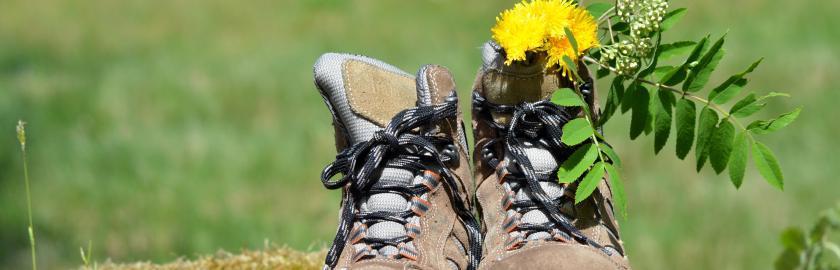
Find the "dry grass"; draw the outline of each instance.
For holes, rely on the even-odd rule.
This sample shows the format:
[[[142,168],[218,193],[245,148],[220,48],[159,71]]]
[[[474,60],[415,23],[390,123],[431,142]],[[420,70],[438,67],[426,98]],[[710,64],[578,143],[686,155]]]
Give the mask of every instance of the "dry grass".
[[[272,269],[297,270],[320,269],[323,264],[323,259],[325,255],[326,251],[310,252],[303,252],[284,247],[280,248],[275,247],[256,251],[246,250],[236,254],[231,253],[224,251],[220,251],[211,256],[203,256],[194,260],[190,260],[181,258],[173,262],[158,264],[147,262],[123,263],[114,263],[109,260],[100,265],[88,266],[84,266],[79,269],[86,270],[136,270],[143,269],[158,270],[203,269]]]

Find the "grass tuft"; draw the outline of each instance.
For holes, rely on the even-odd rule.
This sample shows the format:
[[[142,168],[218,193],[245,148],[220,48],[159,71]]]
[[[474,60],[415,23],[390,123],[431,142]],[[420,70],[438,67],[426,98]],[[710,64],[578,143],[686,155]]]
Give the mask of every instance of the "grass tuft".
[[[211,270],[218,269],[269,269],[292,270],[313,270],[321,268],[326,251],[310,252],[302,252],[286,247],[268,247],[261,250],[245,250],[238,254],[235,254],[224,251],[218,251],[215,255],[202,256],[194,260],[180,258],[172,262],[161,264],[156,264],[148,262],[122,263],[114,263],[109,260],[98,266],[97,270],[134,270],[138,269],[151,270],[172,270],[205,269]],[[89,266],[82,266],[81,270],[94,270]]]

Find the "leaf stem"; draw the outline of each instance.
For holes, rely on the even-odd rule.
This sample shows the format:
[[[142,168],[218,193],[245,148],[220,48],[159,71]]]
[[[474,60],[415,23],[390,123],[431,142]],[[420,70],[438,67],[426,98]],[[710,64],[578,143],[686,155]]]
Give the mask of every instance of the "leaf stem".
[[[598,134],[593,120],[592,119],[592,114],[594,113],[589,107],[588,103],[580,91],[578,83],[574,82],[573,84],[574,86],[575,92],[581,100],[583,105],[582,107],[584,111],[584,117],[587,122],[592,130],[592,134],[590,137],[592,140],[594,145],[598,151],[598,157],[600,162],[606,162],[603,155],[603,150],[600,145],[597,135]]]

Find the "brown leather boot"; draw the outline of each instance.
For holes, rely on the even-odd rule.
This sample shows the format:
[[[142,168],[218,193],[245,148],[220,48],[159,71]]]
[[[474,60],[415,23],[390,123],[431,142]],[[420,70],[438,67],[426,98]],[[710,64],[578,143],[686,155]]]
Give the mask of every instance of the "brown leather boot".
[[[326,167],[321,179],[328,189],[342,189],[342,204],[338,231],[327,257],[324,269],[476,269],[481,252],[479,227],[470,205],[473,187],[466,143],[454,82],[448,70],[439,66],[428,65],[421,68],[415,77],[381,61],[362,56],[329,53],[320,57],[314,67],[315,82],[333,116],[338,154],[335,161]]]
[[[551,137],[549,129],[559,130],[565,122],[582,115],[579,108],[563,108],[547,102],[554,90],[572,85],[570,81],[558,74],[544,72],[544,59],[533,57],[526,63],[515,63],[510,66],[504,66],[504,51],[495,43],[486,43],[483,48],[483,65],[474,84],[473,103],[473,125],[476,144],[473,158],[477,185],[476,195],[483,223],[484,251],[480,269],[630,269],[620,240],[612,204],[612,197],[608,181],[602,181],[591,197],[576,205],[574,199],[575,184],[559,184],[556,175],[558,167],[575,149],[558,142],[560,137]],[[591,107],[596,109],[591,80],[586,70],[580,70],[589,82],[582,88]]]

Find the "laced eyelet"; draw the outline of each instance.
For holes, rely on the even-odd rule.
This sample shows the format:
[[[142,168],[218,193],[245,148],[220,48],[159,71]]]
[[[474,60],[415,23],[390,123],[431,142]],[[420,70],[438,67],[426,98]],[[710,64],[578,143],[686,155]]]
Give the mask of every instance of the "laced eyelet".
[[[446,161],[449,165],[454,164],[458,162],[460,157],[459,153],[455,144],[449,144],[441,151],[441,155],[445,156],[448,158]]]

